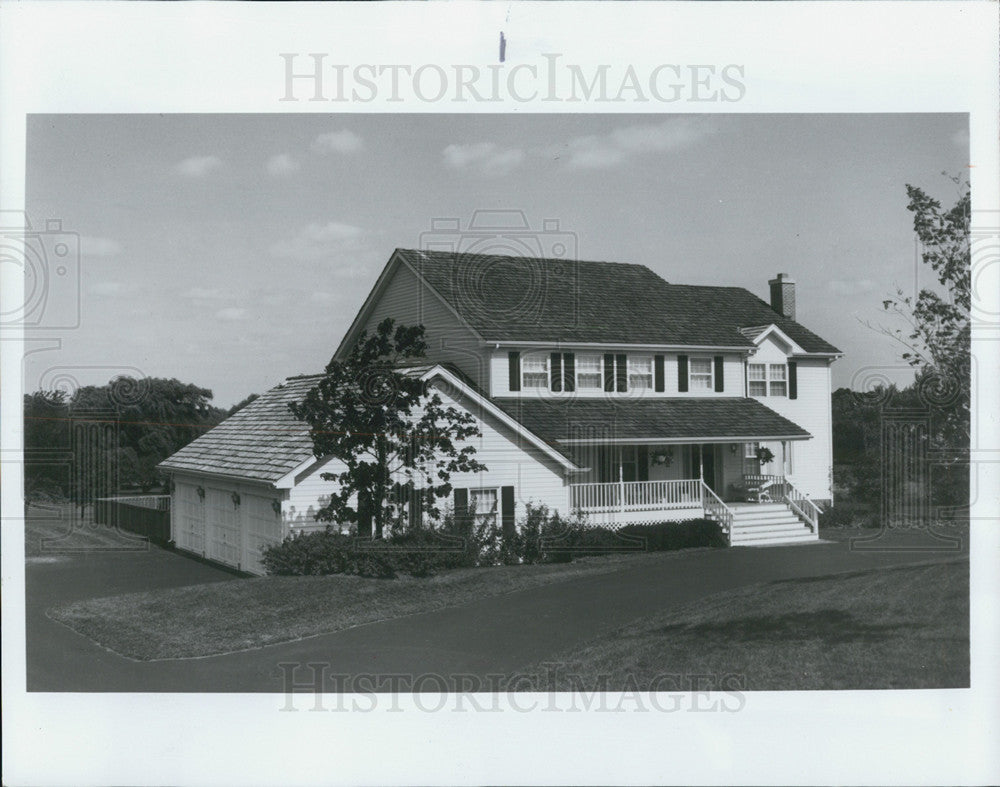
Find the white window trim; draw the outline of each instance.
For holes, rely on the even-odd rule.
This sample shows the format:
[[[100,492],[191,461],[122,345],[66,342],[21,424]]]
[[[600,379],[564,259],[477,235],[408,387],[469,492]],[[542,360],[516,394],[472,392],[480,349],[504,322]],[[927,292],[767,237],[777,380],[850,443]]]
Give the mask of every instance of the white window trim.
[[[493,518],[495,524],[499,520],[501,491],[499,487],[483,487],[481,488],[474,488],[469,490],[469,508],[475,511],[474,517],[477,524],[482,524],[489,518]],[[495,503],[495,507],[489,512],[482,512],[474,508],[474,500],[486,493],[493,493]]]
[[[748,363],[747,384],[747,395],[760,398],[768,397],[777,398],[788,398],[789,382],[788,378],[789,376],[787,362],[783,364],[775,364],[768,362],[762,363]],[[779,366],[785,369],[784,379],[771,378],[771,366]],[[764,375],[763,379],[752,379],[750,376],[750,368],[755,366],[763,368]],[[771,387],[772,383],[784,383],[785,387],[785,394],[775,394],[771,393]],[[764,393],[760,394],[751,394],[750,387],[752,383],[763,383],[764,387]]]
[[[756,459],[759,442],[749,442],[744,444],[744,459]]]
[[[550,355],[546,353],[532,353],[522,357],[521,362],[521,390],[551,390],[551,374]],[[526,375],[531,374],[542,374],[542,370],[527,370],[525,361],[529,360],[535,360],[540,358],[544,367],[544,371],[545,379],[544,384],[540,386],[530,385],[526,383]]]
[[[626,354],[626,365],[628,386],[629,391],[638,390],[652,391],[654,387],[655,369],[655,362],[653,354],[643,354]],[[641,358],[644,361],[648,362],[648,371],[639,371],[633,368]],[[648,384],[642,387],[633,384],[633,377],[637,377],[648,378]]]
[[[688,392],[714,392],[715,388],[714,370],[714,358],[710,356],[690,356],[688,363]],[[708,361],[708,385],[706,388],[694,386],[693,382],[695,378],[694,365],[696,361]],[[698,378],[703,380],[705,373],[698,373]]]
[[[575,373],[576,377],[575,382],[577,391],[603,391],[604,387],[604,354],[584,352],[575,354],[574,359]],[[597,385],[592,387],[581,385],[580,380],[581,373],[594,375],[594,372],[581,372],[580,359],[588,356],[597,358],[598,371],[597,372],[598,378]]]

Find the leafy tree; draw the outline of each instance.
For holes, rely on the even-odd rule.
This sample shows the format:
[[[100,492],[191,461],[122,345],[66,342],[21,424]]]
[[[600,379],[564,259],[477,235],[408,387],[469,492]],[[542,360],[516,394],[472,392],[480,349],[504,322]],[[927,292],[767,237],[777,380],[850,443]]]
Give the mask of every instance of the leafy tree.
[[[914,298],[901,292],[883,302],[883,308],[903,318],[909,326],[888,331],[905,348],[902,357],[915,369],[917,386],[924,404],[934,411],[940,426],[938,440],[953,446],[967,446],[970,436],[971,310],[971,265],[970,242],[971,196],[968,183],[954,176],[951,180],[964,192],[953,207],[943,211],[941,204],[919,188],[907,184],[908,209],[913,215],[914,230],[921,245],[921,259],[935,274],[942,291],[923,288]]]
[[[371,335],[363,333],[345,360],[331,359],[323,377],[302,402],[289,404],[293,415],[309,424],[315,457],[339,459],[346,467],[342,473],[323,473],[322,478],[340,484],[329,503],[316,514],[317,520],[359,524],[359,532],[368,535],[369,517],[374,519],[374,537],[382,539],[386,525],[402,516],[404,510],[420,510],[437,518],[436,499],[451,494],[450,475],[456,472],[477,472],[487,469],[474,458],[475,448],[469,444],[460,448],[455,444],[481,435],[473,415],[444,404],[440,395],[404,367],[425,356],[424,326],[404,326],[386,318]]]
[[[242,409],[249,404],[259,398],[259,394],[252,393],[236,404],[231,407],[226,413],[226,417],[231,416]]]
[[[46,490],[50,495],[61,494],[84,504],[96,496],[114,494],[120,486],[134,486],[147,491],[159,483],[155,465],[222,420],[226,412],[211,405],[212,391],[173,379],[119,377],[102,386],[82,386],[68,398],[60,391],[41,391],[25,396],[25,449],[29,459],[26,469],[26,491]],[[54,449],[71,452],[71,472],[43,458]],[[33,456],[43,457],[38,461],[32,461]]]

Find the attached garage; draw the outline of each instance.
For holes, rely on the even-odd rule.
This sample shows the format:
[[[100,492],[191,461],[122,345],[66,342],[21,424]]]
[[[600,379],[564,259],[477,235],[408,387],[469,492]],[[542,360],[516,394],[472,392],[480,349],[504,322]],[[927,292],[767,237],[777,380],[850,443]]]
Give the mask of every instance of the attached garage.
[[[305,475],[299,468],[316,465],[306,425],[296,421],[287,408],[288,401],[301,398],[315,384],[316,376],[294,378],[270,391],[182,449],[158,466],[171,480],[171,536],[178,549],[251,574],[264,574],[261,561],[265,547],[282,541],[305,507],[316,511],[324,494],[329,494],[330,484],[313,481],[296,491],[296,478]],[[311,503],[302,499],[302,492],[311,496]]]
[[[266,546],[280,542],[285,535],[280,490],[260,487],[235,479],[227,480],[177,472],[173,477],[172,510],[172,537],[178,549],[248,573],[262,574],[261,557]]]
[[[326,506],[337,485],[322,478],[324,474],[342,471],[343,465],[331,458],[319,460],[314,456],[308,426],[294,418],[287,404],[303,399],[321,377],[316,375],[291,378],[263,395],[158,465],[171,479],[171,537],[178,549],[251,574],[265,574],[261,561],[264,549],[293,533],[324,528],[326,523],[316,521],[315,514]],[[428,380],[441,376],[445,382],[436,391],[447,403],[475,414],[483,432],[476,440],[477,457],[490,469],[480,474],[455,473],[450,480],[456,491],[454,506],[492,506],[507,527],[513,526],[520,510],[529,499],[543,502],[554,510],[568,510],[567,470],[577,470],[570,460],[537,438],[520,431],[517,422],[439,365],[410,369]]]

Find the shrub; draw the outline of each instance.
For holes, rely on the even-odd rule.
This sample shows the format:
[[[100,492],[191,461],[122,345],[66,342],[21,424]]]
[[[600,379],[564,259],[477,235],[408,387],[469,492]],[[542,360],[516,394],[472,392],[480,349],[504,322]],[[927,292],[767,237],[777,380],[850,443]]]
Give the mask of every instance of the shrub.
[[[619,530],[619,535],[642,540],[647,551],[668,551],[687,548],[710,547],[721,547],[726,545],[726,539],[718,523],[707,519],[688,520],[625,526]]]
[[[819,519],[820,528],[834,529],[855,528],[874,528],[879,526],[878,504],[848,500],[825,508]]]
[[[542,557],[541,539],[542,535],[542,528],[549,518],[548,508],[543,505],[536,506],[529,502],[526,506],[525,514],[520,524],[519,534],[520,540],[519,547],[521,562],[528,564],[541,563]]]

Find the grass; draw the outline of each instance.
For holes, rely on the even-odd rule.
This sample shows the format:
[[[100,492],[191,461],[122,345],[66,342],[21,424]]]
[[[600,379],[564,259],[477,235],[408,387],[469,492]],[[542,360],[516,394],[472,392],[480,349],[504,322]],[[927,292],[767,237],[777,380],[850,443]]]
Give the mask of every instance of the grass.
[[[682,553],[649,553],[585,558],[566,564],[544,564],[456,570],[421,579],[403,576],[391,581],[340,575],[312,577],[275,576],[183,587],[80,601],[48,610],[49,616],[118,654],[139,660],[197,657],[262,647],[416,613],[459,605],[478,599],[580,577],[618,571],[645,561],[669,559]]]
[[[36,560],[92,550],[143,550],[148,547],[145,539],[110,526],[94,524],[90,508],[81,518],[75,505],[64,503],[52,503],[41,507],[33,505],[29,506],[25,520],[25,558]]]
[[[715,595],[668,613],[642,618],[583,647],[517,672],[524,684],[537,687],[541,676],[551,675],[552,664],[557,664],[556,690],[639,689],[678,685],[674,676],[713,676],[717,688],[728,676],[744,690],[887,689],[969,687],[969,570],[967,560],[927,565],[903,566],[837,576],[779,581]]]

